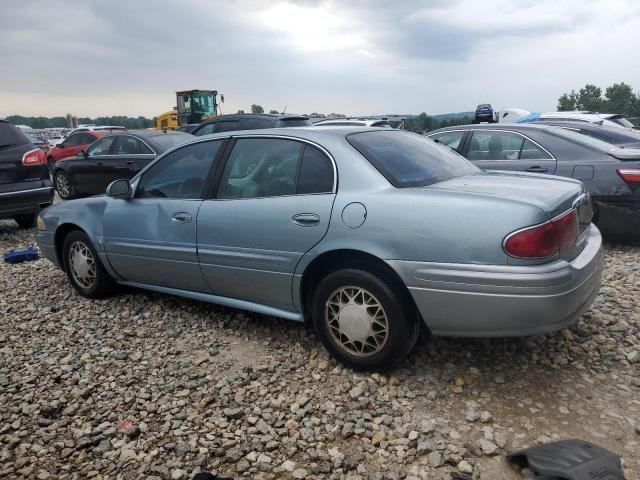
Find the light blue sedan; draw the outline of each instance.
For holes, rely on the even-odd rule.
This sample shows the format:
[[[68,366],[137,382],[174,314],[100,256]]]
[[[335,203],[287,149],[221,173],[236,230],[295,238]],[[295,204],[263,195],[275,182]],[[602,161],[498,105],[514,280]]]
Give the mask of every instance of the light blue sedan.
[[[455,152],[421,136],[401,131],[363,127],[310,127],[236,132],[203,137],[165,153],[130,181],[118,180],[109,185],[106,195],[61,203],[44,210],[38,219],[37,241],[44,255],[65,271],[72,286],[83,296],[94,298],[110,294],[115,283],[226,305],[287,319],[312,323],[325,347],[344,364],[361,369],[386,369],[404,358],[414,346],[421,327],[438,336],[502,336],[535,334],[560,329],[576,320],[591,303],[601,285],[602,253],[600,232],[591,222],[590,200],[579,181],[534,174],[481,171]]]

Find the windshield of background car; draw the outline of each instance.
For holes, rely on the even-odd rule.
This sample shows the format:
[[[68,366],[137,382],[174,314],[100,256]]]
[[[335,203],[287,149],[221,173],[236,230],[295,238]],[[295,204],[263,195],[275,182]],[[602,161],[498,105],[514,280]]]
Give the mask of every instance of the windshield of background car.
[[[400,188],[420,186],[425,186],[462,176],[482,172],[478,168],[463,157],[445,147],[417,134],[399,131],[378,130],[351,134],[346,137],[349,143],[361,153],[394,186]]]
[[[0,122],[0,148],[3,147],[22,145],[26,144],[30,142],[27,136],[21,132],[18,128],[8,123]]]
[[[152,140],[166,149],[169,149],[186,142],[195,138],[194,135],[184,132],[176,132],[172,133],[168,133],[151,137]]]

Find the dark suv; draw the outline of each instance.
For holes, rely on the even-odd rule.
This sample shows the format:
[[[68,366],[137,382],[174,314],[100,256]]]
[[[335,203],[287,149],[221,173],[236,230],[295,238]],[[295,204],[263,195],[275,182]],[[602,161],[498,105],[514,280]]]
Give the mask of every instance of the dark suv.
[[[228,131],[247,130],[272,128],[287,127],[310,126],[312,124],[308,117],[299,115],[275,114],[231,114],[219,116],[201,123],[189,133],[198,136]]]
[[[22,228],[28,228],[34,225],[39,210],[52,204],[54,192],[48,173],[46,154],[39,148],[32,144],[28,137],[13,125],[4,120],[0,120],[0,219],[13,218]]]
[[[494,111],[490,104],[479,104],[476,109],[474,123],[483,123],[481,122],[495,123]]]

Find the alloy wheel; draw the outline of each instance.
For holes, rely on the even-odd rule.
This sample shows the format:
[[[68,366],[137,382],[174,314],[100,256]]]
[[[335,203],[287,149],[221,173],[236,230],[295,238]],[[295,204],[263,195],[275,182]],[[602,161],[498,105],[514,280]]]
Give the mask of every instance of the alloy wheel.
[[[55,178],[56,189],[62,198],[66,198],[70,196],[71,190],[70,182],[66,174],[62,173],[58,173]]]
[[[363,357],[374,355],[383,349],[389,337],[389,322],[385,311],[382,305],[375,296],[365,289],[354,286],[347,286],[336,289],[329,297],[325,305],[325,320],[331,336],[336,344],[343,350],[352,355]]]

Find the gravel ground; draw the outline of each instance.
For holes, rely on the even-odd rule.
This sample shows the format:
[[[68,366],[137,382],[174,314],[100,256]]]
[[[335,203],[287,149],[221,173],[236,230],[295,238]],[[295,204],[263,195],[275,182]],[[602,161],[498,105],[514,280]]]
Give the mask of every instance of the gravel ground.
[[[201,469],[247,478],[452,479],[518,479],[503,459],[507,451],[552,440],[577,437],[600,444],[623,456],[627,479],[640,478],[640,247],[607,246],[605,283],[592,309],[572,328],[551,335],[495,340],[423,339],[406,363],[387,375],[363,374],[343,369],[328,357],[312,333],[301,325],[208,304],[128,289],[107,300],[84,300],[71,290],[63,273],[44,260],[14,265],[0,264],[0,477],[37,479],[116,478],[186,479]],[[12,222],[0,221],[0,251],[33,242],[33,231],[19,231]]]

